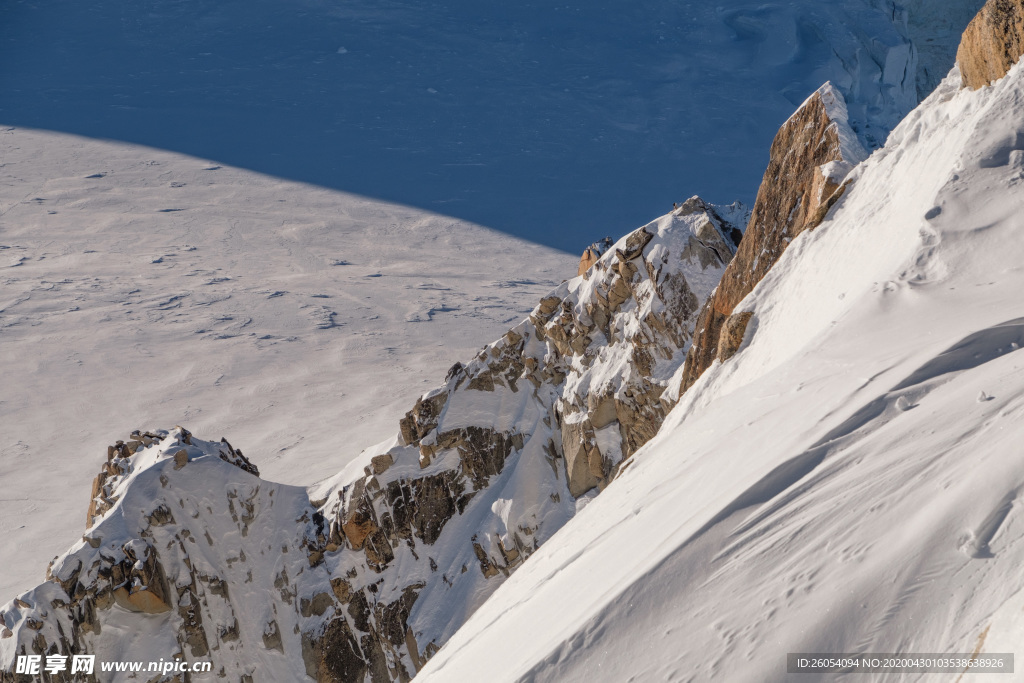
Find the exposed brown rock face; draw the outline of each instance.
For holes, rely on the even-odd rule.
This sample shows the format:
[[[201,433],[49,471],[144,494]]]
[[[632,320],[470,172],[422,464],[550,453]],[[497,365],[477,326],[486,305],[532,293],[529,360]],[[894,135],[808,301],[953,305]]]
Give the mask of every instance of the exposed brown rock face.
[[[976,90],[1004,77],[1024,53],[1024,0],[989,0],[971,22],[965,31],[957,55],[964,87]]]
[[[112,585],[118,585],[113,591],[114,601],[123,608],[131,611],[155,614],[171,611],[169,591],[163,569],[157,558],[155,550],[150,546],[136,543],[123,549],[127,557],[124,561],[112,567]]]
[[[577,275],[581,275],[587,271],[592,266],[593,266],[601,255],[589,248],[583,252],[579,266]]]
[[[733,313],[726,319],[721,332],[717,354],[717,359],[724,362],[736,354],[742,344],[748,325],[753,315],[749,312]]]
[[[794,238],[804,231],[816,227],[844,190],[841,179],[823,169],[826,164],[860,161],[843,157],[849,141],[844,142],[845,121],[834,119],[829,109],[845,110],[839,93],[826,86],[809,99],[782,127],[773,141],[769,164],[760,187],[748,227],[736,255],[727,268],[718,287],[702,308],[684,370],[681,391],[688,389],[720,355],[718,349],[735,352],[739,342],[731,338],[720,344],[724,325],[735,308],[767,273]],[[742,322],[744,330],[750,317]],[[733,329],[728,336],[736,337]]]
[[[609,236],[604,239],[594,243],[584,250],[578,269],[577,276],[582,275],[589,270],[608,249],[612,246],[613,242]]]

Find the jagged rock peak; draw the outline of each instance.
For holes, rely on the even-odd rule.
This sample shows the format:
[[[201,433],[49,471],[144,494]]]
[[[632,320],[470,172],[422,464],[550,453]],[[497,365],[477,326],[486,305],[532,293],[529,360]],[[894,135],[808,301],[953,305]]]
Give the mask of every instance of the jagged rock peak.
[[[232,680],[295,680],[303,674],[316,681],[408,681],[506,577],[604,487],[658,430],[672,402],[664,398],[685,357],[700,308],[735,252],[737,230],[698,198],[613,243],[582,276],[571,279],[543,299],[528,317],[465,364],[455,363],[441,386],[423,395],[401,420],[395,438],[370,450],[333,479],[310,492],[261,480],[254,466],[229,443],[201,441],[184,429],[136,433],[111,447],[95,485],[84,540],[52,564],[47,581],[3,608],[6,645],[0,653],[2,669],[18,654],[94,654],[110,659],[146,659],[147,653],[123,638],[124,630],[146,622],[152,656],[212,661],[214,673]]]
[[[385,651],[411,673],[419,669],[496,586],[574,515],[577,507],[606,486],[637,449],[655,435],[671,404],[661,399],[685,357],[701,301],[710,293],[735,251],[739,231],[696,198],[681,208],[609,245],[598,245],[603,252],[584,272],[542,299],[531,315],[467,363],[455,363],[442,386],[423,395],[401,421],[398,436],[373,450],[359,477],[346,472],[315,493],[327,524],[322,561],[354,613],[363,614],[365,602],[395,605],[391,639],[371,620],[356,620],[346,626],[355,641],[391,642]],[[360,646],[361,667],[374,668],[374,650]]]
[[[262,481],[244,455],[225,441],[202,441],[180,426],[170,431],[139,432],[109,448],[90,515],[93,522],[80,541],[50,565],[45,582],[1,607],[3,626],[0,654],[0,681],[16,683],[32,679],[11,672],[17,655],[95,655],[98,661],[179,659],[191,662],[212,661],[214,674],[251,683],[257,666],[261,669],[260,680],[293,680],[304,667],[304,643],[338,608],[315,597],[331,590],[327,575],[310,567],[309,548],[318,544],[317,531],[323,524],[303,489]],[[53,681],[95,681],[103,678],[97,666],[92,676],[63,670],[46,679]]]
[[[681,204],[673,203],[673,216],[682,217],[700,213],[706,216],[707,220],[698,226],[705,229],[709,226],[720,233],[719,238],[732,242],[732,252],[739,244],[750,216],[750,210],[741,202],[737,201],[729,205],[715,205],[706,202],[696,195]],[[584,275],[613,245],[613,241],[609,236],[592,244],[584,250],[580,262],[577,275]]]
[[[111,509],[120,496],[119,491],[139,468],[139,461],[150,462],[150,458],[132,458],[141,453],[157,453],[174,458],[175,469],[181,469],[190,460],[189,449],[192,444],[190,431],[177,425],[173,431],[157,430],[152,432],[137,430],[131,432],[127,441],[119,440],[107,448],[107,460],[92,483],[92,491],[85,528],[91,527]],[[234,449],[223,437],[217,454],[221,459],[259,477],[258,468],[238,450]],[[147,451],[153,446],[159,446],[155,451]]]
[[[970,23],[964,33],[957,55],[964,87],[976,90],[1004,77],[1024,53],[1024,0],[989,0]]]
[[[728,339],[722,340],[723,328],[735,308],[777,261],[788,245],[801,233],[817,226],[844,191],[844,180],[855,165],[868,155],[849,126],[843,96],[828,82],[807,100],[780,129],[771,146],[770,160],[753,208],[750,221],[736,255],[724,273],[721,283],[704,305],[696,327],[698,331],[688,354],[679,391],[686,391],[715,360],[725,360],[739,349],[750,315],[728,325]]]

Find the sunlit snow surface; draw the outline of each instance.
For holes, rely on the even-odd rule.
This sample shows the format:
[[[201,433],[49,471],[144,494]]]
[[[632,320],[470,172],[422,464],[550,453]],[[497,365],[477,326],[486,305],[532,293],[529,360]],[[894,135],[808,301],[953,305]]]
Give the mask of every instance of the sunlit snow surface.
[[[864,164],[830,220],[798,239],[739,309],[755,312],[744,348],[726,364],[713,366],[676,407],[658,436],[633,457],[635,464],[514,574],[430,662],[421,677],[428,681],[479,679],[549,681],[659,680],[784,681],[787,652],[1014,652],[1024,636],[1020,590],[1024,585],[1024,519],[1020,512],[1024,467],[1021,448],[1024,413],[1024,310],[1024,193],[1024,69],[1019,64],[1005,80],[981,92],[960,91],[956,71],[925,104],[900,125],[887,146]],[[850,680],[896,680],[860,674]],[[830,674],[805,680],[841,680]]]
[[[257,463],[263,475],[279,483],[307,485],[333,474],[362,449],[395,433],[398,418],[459,359],[469,357],[531,311],[538,299],[575,270],[578,258],[454,219],[145,148],[20,129],[0,129],[0,357],[0,543],[0,595],[12,595],[40,581],[48,561],[81,536],[92,480],[105,458],[106,447],[135,429],[177,424],[232,441]]]
[[[461,219],[574,251],[607,234],[619,236],[695,192],[723,202],[754,196],[771,138],[795,105],[829,78],[844,92],[863,135],[878,139],[911,106],[925,50],[910,50],[906,39],[928,35],[932,62],[942,64],[968,14],[947,11],[953,2],[921,3],[908,25],[882,0],[847,2],[518,3],[498,6],[471,2],[137,2],[8,2],[0,26],[0,181],[0,531],[0,596],[37,584],[47,561],[79,537],[92,478],[108,443],[134,429],[183,423],[194,431],[231,438],[276,482],[307,484],[338,471],[357,450],[386,436],[417,394],[525,314],[547,290],[575,271],[575,257],[502,236]],[[189,153],[192,157],[66,135],[115,139]],[[235,165],[320,186],[304,185],[231,167]]]

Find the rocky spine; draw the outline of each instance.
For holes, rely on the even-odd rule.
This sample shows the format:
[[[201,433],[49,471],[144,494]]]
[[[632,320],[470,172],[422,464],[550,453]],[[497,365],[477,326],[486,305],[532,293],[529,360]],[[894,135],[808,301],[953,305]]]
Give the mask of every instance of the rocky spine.
[[[588,269],[541,301],[530,316],[466,364],[455,364],[442,386],[424,395],[401,421],[396,438],[368,452],[358,476],[346,472],[313,492],[262,481],[252,463],[227,442],[203,442],[184,429],[136,433],[112,446],[95,481],[84,540],[52,564],[46,582],[3,607],[2,681],[22,681],[10,666],[18,654],[96,654],[108,659],[143,659],[124,636],[123,624],[142,623],[158,635],[147,647],[161,657],[213,662],[215,674],[237,681],[292,680],[303,672],[316,681],[408,681],[498,585],[574,514],[581,501],[603,488],[658,428],[672,403],[662,397],[683,363],[700,307],[735,252],[739,232],[697,197],[679,209],[612,244]]]
[[[686,360],[680,391],[688,389],[713,362],[727,360],[741,345],[750,316],[745,313],[734,319],[729,318],[741,300],[752,291],[796,237],[820,224],[828,211],[841,197],[845,189],[844,179],[855,164],[863,160],[866,153],[847,123],[846,110],[842,95],[827,83],[810,97],[782,127],[773,141],[769,163],[755,202],[749,224],[736,256],[728,266],[718,287],[702,308],[695,337]]]

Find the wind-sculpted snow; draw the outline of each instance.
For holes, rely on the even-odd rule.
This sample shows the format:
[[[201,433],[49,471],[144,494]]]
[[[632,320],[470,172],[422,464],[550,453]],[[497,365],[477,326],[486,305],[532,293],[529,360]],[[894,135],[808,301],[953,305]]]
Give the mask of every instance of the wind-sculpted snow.
[[[460,680],[468,676],[498,681],[635,680],[784,681],[788,652],[1013,653],[1023,638],[1024,517],[1020,515],[1024,468],[1020,455],[1024,409],[1024,357],[1020,356],[1024,248],[1024,154],[1015,149],[991,164],[992,154],[1020,136],[1024,119],[1024,67],[1019,63],[990,88],[963,91],[957,70],[895,130],[887,145],[854,170],[848,190],[817,229],[800,234],[736,310],[751,316],[748,334],[733,357],[714,363],[684,395],[657,435],[633,457],[633,466],[554,537],[467,622],[420,674],[425,681]],[[964,672],[959,681],[983,681],[992,676]],[[837,674],[818,674],[806,680],[832,681]]]
[[[944,375],[966,371],[992,361],[1007,353],[1019,350],[1024,343],[1024,319],[1016,319],[973,333],[918,369],[896,387],[897,390],[920,384]]]
[[[607,484],[655,433],[672,404],[661,399],[683,361],[702,300],[711,292],[736,248],[737,229],[696,196],[671,213],[615,242],[586,272],[557,288],[524,320],[466,364],[453,365],[444,385],[424,395],[402,420],[396,438],[370,451],[313,493],[260,480],[256,467],[232,444],[200,441],[185,430],[138,432],[108,448],[107,460],[93,484],[86,536],[51,566],[49,581],[4,607],[4,636],[0,643],[4,680],[21,680],[9,670],[17,654],[94,654],[103,659],[212,661],[215,674],[242,681],[300,680],[304,675],[319,681],[409,680],[502,582]],[[147,639],[124,636],[130,630],[153,635]]]

